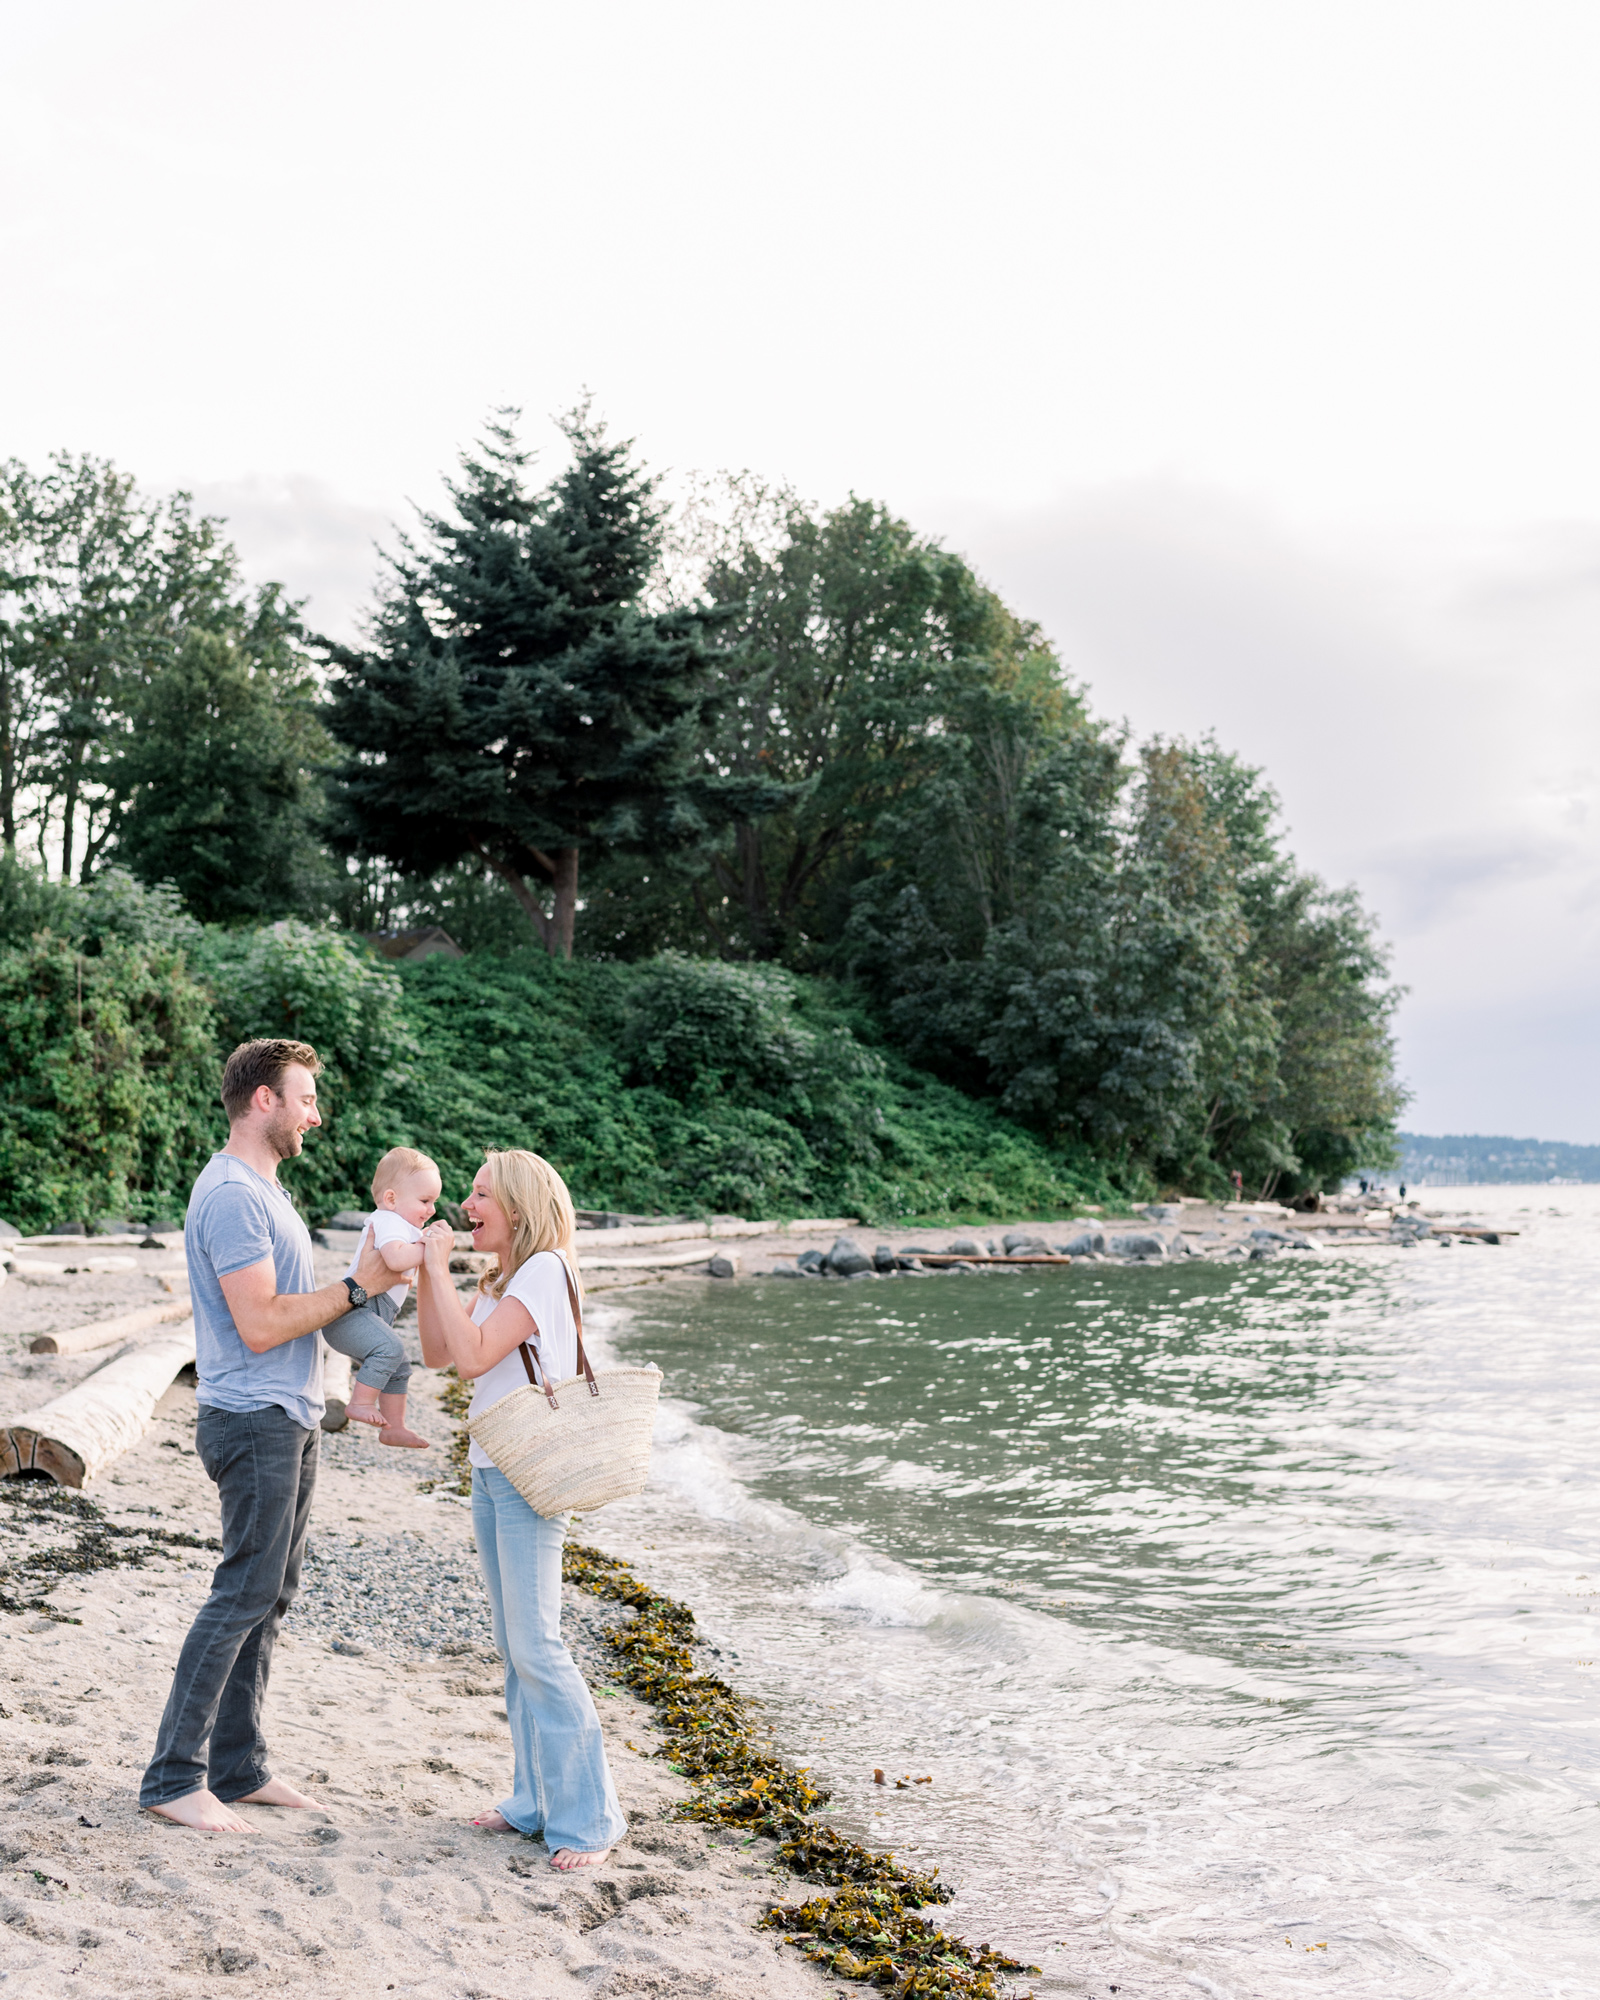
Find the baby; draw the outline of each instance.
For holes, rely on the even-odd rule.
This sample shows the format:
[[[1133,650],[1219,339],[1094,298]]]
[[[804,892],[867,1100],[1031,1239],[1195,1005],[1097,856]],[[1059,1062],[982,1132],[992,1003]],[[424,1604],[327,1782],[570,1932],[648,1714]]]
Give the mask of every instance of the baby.
[[[423,1257],[422,1227],[432,1215],[443,1184],[435,1162],[413,1148],[393,1147],[378,1164],[371,1187],[375,1205],[346,1276],[353,1276],[368,1232],[388,1267],[401,1281],[322,1330],[329,1346],[355,1363],[347,1415],[353,1421],[380,1426],[380,1444],[426,1449],[429,1441],[406,1426],[406,1395],[410,1366],[393,1324]]]

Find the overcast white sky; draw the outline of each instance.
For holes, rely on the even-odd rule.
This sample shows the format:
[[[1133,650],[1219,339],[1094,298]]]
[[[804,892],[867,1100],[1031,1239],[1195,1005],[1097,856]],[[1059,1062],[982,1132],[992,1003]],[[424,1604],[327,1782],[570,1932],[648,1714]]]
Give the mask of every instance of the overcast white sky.
[[[252,566],[311,594],[314,619],[342,625],[371,577],[370,540],[434,484],[492,405],[523,404],[535,440],[584,387],[660,468],[755,468],[823,501],[870,493],[964,549],[1019,610],[1042,620],[1102,710],[1147,731],[1205,730],[1269,768],[1305,862],[1362,887],[1395,947],[1413,1128],[1600,1140],[1600,1071],[1591,1054],[1600,943],[1596,646],[1600,644],[1600,10],[1591,5],[1280,1],[798,4],[356,4],[0,3],[0,454],[88,449],[227,512]]]

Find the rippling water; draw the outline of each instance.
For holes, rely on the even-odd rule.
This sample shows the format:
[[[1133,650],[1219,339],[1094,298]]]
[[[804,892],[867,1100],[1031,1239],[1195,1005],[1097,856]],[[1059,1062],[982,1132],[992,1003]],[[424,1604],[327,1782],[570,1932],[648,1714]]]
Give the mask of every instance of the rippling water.
[[[1036,1991],[1136,1995],[1600,1995],[1600,1663],[1600,1365],[1595,1332],[1600,1188],[1441,1191],[1432,1206],[1468,1206],[1523,1232],[1500,1248],[1373,1248],[1243,1267],[1095,1268],[988,1277],[662,1288],[611,1312],[610,1341],[621,1356],[659,1360],[668,1377],[653,1491],[585,1529],[694,1603],[738,1683],[769,1701],[781,1739],[829,1783],[841,1828],[942,1867],[959,1892],[950,1923],[1044,1967]],[[932,1785],[875,1787],[873,1767]]]

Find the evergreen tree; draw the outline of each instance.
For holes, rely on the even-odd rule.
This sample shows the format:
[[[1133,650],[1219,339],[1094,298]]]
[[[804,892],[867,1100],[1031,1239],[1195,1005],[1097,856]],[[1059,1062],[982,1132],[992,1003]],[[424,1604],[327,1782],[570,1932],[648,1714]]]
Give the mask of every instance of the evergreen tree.
[[[751,814],[780,792],[767,779],[744,780],[721,772],[701,747],[711,686],[705,635],[717,616],[703,605],[653,612],[643,602],[659,565],[662,524],[651,481],[581,408],[564,421],[574,461],[544,492],[530,493],[508,411],[450,489],[453,513],[424,516],[420,542],[404,541],[376,610],[368,649],[327,646],[338,672],[328,724],[351,753],[337,776],[345,845],[424,878],[473,855],[507,882],[551,955],[571,956],[581,856],[623,851],[657,856],[704,840],[735,811]]]
[[[268,590],[251,616],[231,630],[191,629],[171,665],[139,691],[130,707],[128,736],[109,769],[109,781],[125,804],[117,824],[116,856],[145,882],[172,882],[196,916],[207,923],[321,912],[331,893],[333,870],[317,836],[322,802],[317,776],[333,751],[315,711],[315,687],[292,643],[297,626],[292,613]]]

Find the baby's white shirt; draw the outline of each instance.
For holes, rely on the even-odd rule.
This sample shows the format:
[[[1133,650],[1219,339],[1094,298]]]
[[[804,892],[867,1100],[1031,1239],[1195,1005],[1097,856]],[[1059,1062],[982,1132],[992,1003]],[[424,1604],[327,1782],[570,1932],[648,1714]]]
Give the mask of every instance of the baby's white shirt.
[[[361,1249],[369,1232],[376,1247],[395,1242],[417,1243],[423,1241],[423,1231],[392,1211],[378,1210],[369,1216],[346,1276],[354,1276],[359,1262]],[[403,1305],[409,1291],[409,1282],[403,1280],[387,1290],[397,1310]]]

